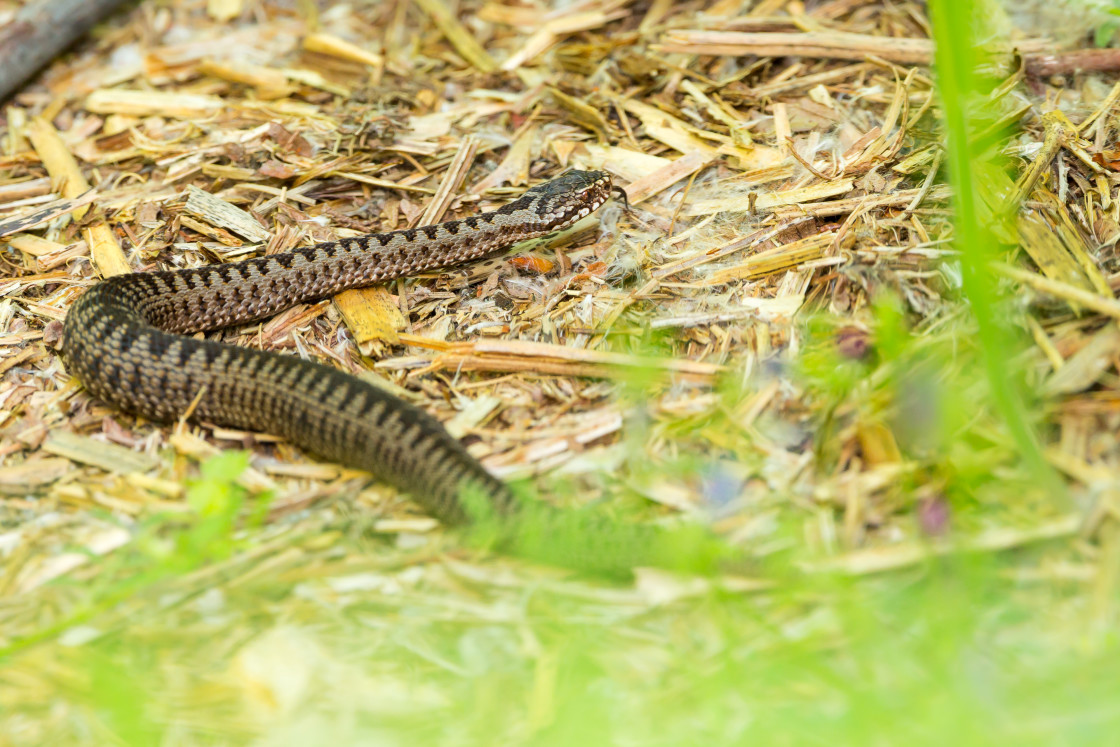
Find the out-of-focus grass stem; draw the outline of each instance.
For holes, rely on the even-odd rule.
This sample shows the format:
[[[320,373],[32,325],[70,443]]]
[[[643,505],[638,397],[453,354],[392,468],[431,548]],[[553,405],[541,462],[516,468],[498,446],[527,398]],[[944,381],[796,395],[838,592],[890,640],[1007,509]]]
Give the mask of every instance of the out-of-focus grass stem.
[[[1028,417],[1020,381],[1007,367],[1015,350],[1005,328],[997,322],[995,311],[997,296],[994,276],[988,271],[989,264],[998,258],[997,242],[992,233],[979,219],[978,201],[984,188],[972,167],[982,156],[977,146],[969,143],[976,124],[970,105],[983,99],[978,92],[975,24],[979,8],[974,0],[930,0],[930,9],[936,46],[936,67],[947,142],[947,165],[954,192],[956,245],[960,253],[963,291],[971,306],[976,322],[993,403],[1006,424],[1025,463],[1048,485],[1058,489],[1059,482],[1046,462]]]

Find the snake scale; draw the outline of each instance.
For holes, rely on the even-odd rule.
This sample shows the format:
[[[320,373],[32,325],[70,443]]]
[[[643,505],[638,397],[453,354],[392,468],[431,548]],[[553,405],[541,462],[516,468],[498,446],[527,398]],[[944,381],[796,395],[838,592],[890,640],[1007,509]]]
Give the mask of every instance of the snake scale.
[[[486,496],[497,513],[509,511],[514,504],[510,488],[491,474],[431,415],[360,379],[330,367],[290,356],[192,338],[185,335],[256,321],[298,304],[342,291],[490,256],[516,243],[562,230],[602,206],[617,189],[604,171],[571,171],[540,185],[493,212],[434,225],[318,244],[283,254],[183,270],[119,275],[100,281],[78,299],[65,318],[62,349],[68,368],[94,396],[123,410],[167,423],[188,414],[192,420],[278,435],[318,456],[370,472],[376,477],[410,494],[422,507],[446,523],[457,523],[469,518],[461,500],[465,490]]]

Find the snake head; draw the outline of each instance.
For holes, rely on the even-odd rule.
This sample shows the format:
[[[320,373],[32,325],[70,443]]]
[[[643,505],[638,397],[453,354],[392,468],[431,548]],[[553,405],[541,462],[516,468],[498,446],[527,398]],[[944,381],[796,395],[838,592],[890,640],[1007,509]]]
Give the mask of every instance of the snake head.
[[[556,178],[527,190],[518,202],[520,208],[530,210],[545,230],[558,230],[566,228],[601,207],[612,194],[612,183],[610,175],[604,171],[591,171],[571,170]]]

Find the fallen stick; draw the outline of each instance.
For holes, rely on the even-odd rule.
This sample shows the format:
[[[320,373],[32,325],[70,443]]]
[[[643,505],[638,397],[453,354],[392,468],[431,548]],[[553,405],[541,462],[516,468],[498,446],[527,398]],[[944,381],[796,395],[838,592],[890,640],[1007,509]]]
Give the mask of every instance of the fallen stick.
[[[745,32],[677,29],[669,31],[655,48],[667,52],[721,56],[794,56],[851,60],[882,59],[898,64],[928,66],[934,62],[935,47],[931,40],[923,38],[903,38],[841,32]],[[1027,73],[1031,75],[1048,75],[1078,71],[1111,71],[1120,69],[1120,49],[1088,49],[1054,52],[1049,49],[1054,43],[1044,39],[1027,39],[995,48],[1006,52],[1017,51],[1023,58]]]
[[[23,7],[12,21],[0,29],[0,61],[0,101],[4,101],[21,88],[31,77],[116,8],[124,4],[125,0],[38,0]]]
[[[1027,74],[1040,76],[1079,72],[1108,72],[1120,69],[1120,49],[1103,48],[1101,49],[1085,49],[1045,54],[1024,55]]]
[[[934,45],[930,39],[887,37],[840,32],[735,32],[681,29],[668,32],[662,42],[656,46],[660,51],[720,56],[734,56],[749,55],[777,57],[786,56],[863,60],[872,55],[900,64],[929,65],[933,59]]]

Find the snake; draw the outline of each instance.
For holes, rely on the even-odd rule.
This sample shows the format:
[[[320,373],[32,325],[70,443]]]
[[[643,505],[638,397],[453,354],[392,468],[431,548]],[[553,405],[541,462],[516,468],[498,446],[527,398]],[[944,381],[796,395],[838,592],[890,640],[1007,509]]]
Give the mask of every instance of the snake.
[[[318,457],[365,471],[411,496],[426,511],[446,524],[469,521],[468,498],[479,495],[499,515],[517,509],[511,487],[490,472],[433,416],[367,381],[327,365],[289,355],[227,344],[188,335],[259,321],[299,303],[317,300],[344,291],[492,256],[520,242],[554,234],[597,210],[614,194],[627,195],[604,171],[573,170],[528,189],[518,198],[490,212],[435,224],[315,244],[285,253],[185,269],[117,275],[100,280],[75,300],[64,320],[61,350],[67,368],[93,396],[121,410],[159,422],[189,421],[277,435]]]

